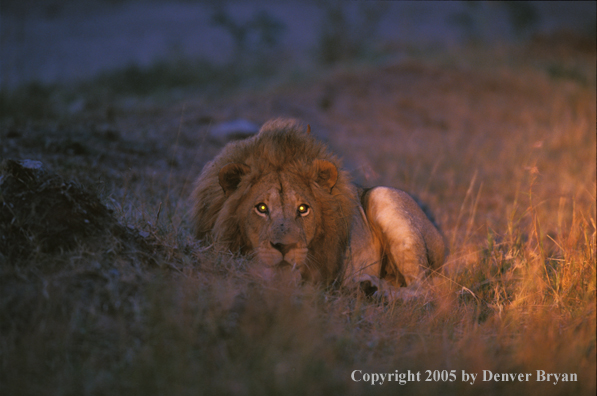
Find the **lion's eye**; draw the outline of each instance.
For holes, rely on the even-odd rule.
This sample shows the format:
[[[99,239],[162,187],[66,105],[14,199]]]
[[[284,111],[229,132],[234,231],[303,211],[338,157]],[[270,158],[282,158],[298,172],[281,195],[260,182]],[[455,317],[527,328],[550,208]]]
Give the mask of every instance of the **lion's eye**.
[[[267,205],[263,203],[260,203],[256,205],[255,208],[256,209],[258,213],[262,214],[266,214],[268,213],[268,209]]]
[[[305,216],[308,214],[310,210],[309,206],[305,204],[302,204],[298,206],[297,210],[300,216]]]

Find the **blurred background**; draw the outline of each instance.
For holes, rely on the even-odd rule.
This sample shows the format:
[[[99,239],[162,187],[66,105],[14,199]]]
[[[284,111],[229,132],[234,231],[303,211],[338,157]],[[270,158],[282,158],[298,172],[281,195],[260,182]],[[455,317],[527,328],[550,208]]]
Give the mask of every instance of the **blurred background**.
[[[464,45],[495,45],[559,34],[587,37],[595,45],[596,2],[553,1],[547,2],[503,1],[490,2],[476,1],[430,2],[402,1],[390,2],[262,0],[246,2],[242,1],[187,0],[183,1],[142,0],[4,0],[0,4],[0,88],[5,92],[33,83],[42,85],[79,82],[103,76],[112,89],[144,94],[160,89],[204,87],[208,82],[222,78],[221,70],[232,85],[259,75],[270,76],[280,72],[295,73],[345,61],[374,61],[390,57],[394,59],[419,51],[437,51]]]

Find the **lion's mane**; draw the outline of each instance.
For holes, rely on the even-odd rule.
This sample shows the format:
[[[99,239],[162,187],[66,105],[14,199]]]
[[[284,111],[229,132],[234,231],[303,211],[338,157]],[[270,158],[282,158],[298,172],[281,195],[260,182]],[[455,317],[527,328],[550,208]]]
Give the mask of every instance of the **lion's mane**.
[[[246,191],[265,175],[272,172],[286,172],[297,175],[309,185],[315,198],[322,208],[322,223],[317,225],[317,233],[308,247],[310,264],[316,267],[325,283],[333,281],[339,273],[350,238],[351,222],[358,204],[356,189],[351,182],[348,173],[342,169],[340,160],[328,151],[327,147],[310,136],[303,126],[294,120],[278,119],[265,123],[257,135],[247,139],[228,143],[212,161],[206,164],[196,182],[192,197],[192,218],[197,238],[212,242],[233,252],[245,252],[249,243],[241,225],[243,220],[236,215],[236,209],[243,201]],[[243,176],[243,182],[250,185],[238,189],[227,196],[219,183],[219,171],[228,164],[246,164],[250,169],[249,173]],[[315,160],[326,160],[335,165],[338,171],[338,178],[330,193],[316,186],[317,173]]]

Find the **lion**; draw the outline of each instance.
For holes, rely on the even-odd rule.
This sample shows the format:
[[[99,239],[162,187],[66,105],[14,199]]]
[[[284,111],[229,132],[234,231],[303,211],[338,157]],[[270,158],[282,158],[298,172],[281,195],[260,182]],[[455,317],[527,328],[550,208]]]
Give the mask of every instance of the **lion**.
[[[359,287],[368,294],[381,294],[393,298],[405,298],[415,291],[429,272],[443,264],[445,254],[443,236],[410,195],[398,189],[382,186],[365,189],[354,184],[338,157],[331,153],[325,144],[315,139],[298,121],[290,119],[275,119],[265,123],[257,134],[249,138],[228,143],[212,161],[207,163],[196,181],[192,197],[192,220],[197,238],[249,257],[265,269],[272,271],[289,271],[297,275],[301,280],[350,288]]]

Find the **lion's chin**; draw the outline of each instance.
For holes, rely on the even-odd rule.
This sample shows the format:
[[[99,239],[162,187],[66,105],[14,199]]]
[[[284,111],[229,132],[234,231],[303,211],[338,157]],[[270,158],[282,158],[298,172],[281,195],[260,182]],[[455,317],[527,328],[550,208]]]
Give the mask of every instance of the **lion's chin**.
[[[275,268],[279,264],[285,260],[281,252],[273,249],[257,249],[255,257],[257,261],[261,264],[270,268]]]
[[[256,249],[254,259],[254,264],[253,268],[256,276],[268,282],[276,282],[291,283],[296,284],[302,281],[301,266],[293,260],[300,258],[293,254],[282,255],[278,250],[261,248],[263,249]]]
[[[298,270],[299,266],[295,263],[291,263],[285,260],[281,260],[275,267],[281,270],[290,270],[295,271],[293,270]]]

